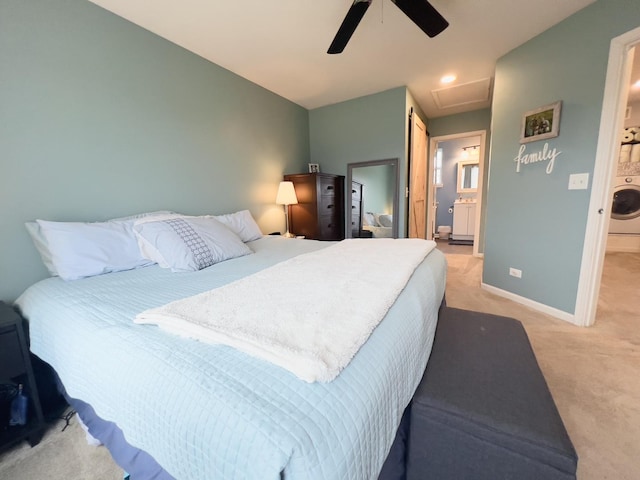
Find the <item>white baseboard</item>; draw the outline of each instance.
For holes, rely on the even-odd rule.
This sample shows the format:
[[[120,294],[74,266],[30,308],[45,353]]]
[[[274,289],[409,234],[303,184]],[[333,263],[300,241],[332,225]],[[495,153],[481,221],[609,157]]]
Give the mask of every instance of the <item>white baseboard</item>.
[[[481,282],[481,288],[491,293],[513,301],[538,311],[559,319],[573,324],[577,326],[584,326],[578,322],[574,314],[571,314],[555,308],[532,300],[496,287]]]

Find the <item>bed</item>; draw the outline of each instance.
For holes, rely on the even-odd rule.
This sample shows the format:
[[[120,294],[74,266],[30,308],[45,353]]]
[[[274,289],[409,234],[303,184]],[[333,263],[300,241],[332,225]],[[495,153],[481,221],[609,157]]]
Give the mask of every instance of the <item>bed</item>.
[[[230,259],[197,271],[175,273],[156,264],[69,281],[54,276],[29,287],[15,303],[30,325],[31,351],[54,368],[67,394],[79,406],[90,427],[96,419],[115,426],[121,437],[117,448],[138,449],[161,469],[151,474],[139,456],[111,452],[124,469],[130,471],[133,480],[144,478],[211,479],[215,478],[296,479],[377,479],[393,442],[405,410],[421,378],[430,352],[439,308],[444,295],[446,266],[443,254],[434,249],[419,264],[394,304],[347,366],[330,382],[305,382],[280,367],[224,345],[214,345],[172,334],[155,326],[136,324],[133,320],[142,311],[231,283],[289,259],[328,247],[334,243],[266,236],[245,243],[253,253]],[[309,307],[321,300],[308,291]]]
[[[392,215],[380,213],[366,212],[363,216],[363,224],[362,229],[371,232],[372,238],[393,238],[392,226],[393,222]]]

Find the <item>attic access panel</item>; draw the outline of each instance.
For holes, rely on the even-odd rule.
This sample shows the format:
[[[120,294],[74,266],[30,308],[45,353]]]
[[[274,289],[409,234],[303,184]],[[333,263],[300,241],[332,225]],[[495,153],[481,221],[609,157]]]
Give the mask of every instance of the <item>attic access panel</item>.
[[[431,92],[438,108],[442,109],[475,103],[485,102],[489,100],[491,87],[491,79],[487,78],[463,84],[438,89]]]

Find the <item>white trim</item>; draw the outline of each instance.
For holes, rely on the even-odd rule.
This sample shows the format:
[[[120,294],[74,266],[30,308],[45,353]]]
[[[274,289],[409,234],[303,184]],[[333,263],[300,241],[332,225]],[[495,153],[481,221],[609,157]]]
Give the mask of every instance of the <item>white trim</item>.
[[[590,326],[595,320],[608,233],[609,215],[611,204],[611,184],[620,147],[619,134],[623,126],[623,120],[626,104],[631,67],[629,59],[630,49],[640,41],[640,27],[611,40],[595,163],[592,179],[592,189],[590,199],[574,317],[577,325]]]
[[[482,205],[484,198],[483,186],[485,163],[485,154],[487,130],[472,131],[433,137],[430,138],[429,155],[429,159],[437,147],[437,143],[456,139],[476,136],[480,136],[479,159],[479,164],[478,183],[476,197],[476,214],[474,231],[473,256],[483,256],[479,251],[480,228]],[[429,187],[434,188],[431,182]]]
[[[559,319],[573,324],[577,326],[582,326],[574,315],[538,302],[532,300],[502,289],[481,282],[481,288],[491,293],[526,306],[535,310]]]

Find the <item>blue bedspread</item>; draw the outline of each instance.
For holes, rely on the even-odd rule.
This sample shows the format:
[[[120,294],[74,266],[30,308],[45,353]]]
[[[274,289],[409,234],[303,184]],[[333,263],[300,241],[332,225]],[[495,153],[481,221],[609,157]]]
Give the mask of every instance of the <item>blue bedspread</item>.
[[[344,371],[332,383],[306,383],[285,370],[225,346],[210,345],[168,334],[153,326],[134,324],[132,320],[141,311],[220,286],[290,257],[326,246],[323,242],[267,237],[248,244],[255,254],[221,263],[197,272],[173,273],[155,266],[68,282],[53,277],[33,285],[16,302],[30,323],[31,350],[55,368],[70,396],[90,403],[101,418],[114,422],[123,430],[129,443],[151,454],[173,477],[183,480],[236,479],[376,479],[391,445],[402,415],[422,375],[431,347],[439,308],[445,289],[446,263],[443,254],[435,249],[422,262],[390,311]],[[318,300],[310,290],[309,305]]]

